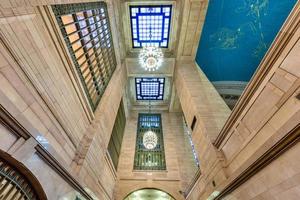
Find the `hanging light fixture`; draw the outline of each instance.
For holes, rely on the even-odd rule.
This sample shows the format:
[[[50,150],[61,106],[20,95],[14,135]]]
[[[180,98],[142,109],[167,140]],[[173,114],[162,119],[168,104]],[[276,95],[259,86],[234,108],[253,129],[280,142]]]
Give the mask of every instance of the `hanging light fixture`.
[[[140,63],[145,70],[150,71],[154,71],[158,69],[161,65],[163,61],[163,54],[161,49],[157,47],[152,46],[148,46],[146,47],[142,47],[144,48],[140,51],[139,58]]]
[[[152,41],[152,36],[151,21],[149,24],[149,42],[146,46],[142,48],[139,55],[139,59],[140,63],[145,70],[150,71],[154,71],[158,69],[161,65],[163,61],[163,53],[161,49],[161,48],[154,46],[151,41]],[[149,12],[153,12],[153,8],[149,8]]]
[[[155,148],[157,144],[157,137],[156,133],[150,130],[149,130],[145,132],[143,136],[143,145],[144,145],[146,149],[151,150]]]
[[[157,145],[158,140],[157,136],[155,132],[151,130],[151,122],[149,119],[149,130],[146,131],[143,136],[143,144],[146,149],[150,150],[154,149]],[[149,102],[149,115],[151,112],[151,108],[150,99]]]

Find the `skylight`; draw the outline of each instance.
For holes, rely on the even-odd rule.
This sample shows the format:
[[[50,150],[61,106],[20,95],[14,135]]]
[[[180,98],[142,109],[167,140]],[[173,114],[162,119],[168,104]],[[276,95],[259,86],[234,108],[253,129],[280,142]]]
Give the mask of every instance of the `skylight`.
[[[155,6],[155,5],[148,6],[142,5],[144,6],[130,6],[130,16],[131,24],[132,40],[133,48],[137,48],[147,46],[154,46],[164,48],[168,47],[169,40],[169,36],[171,20],[171,15],[172,5],[159,5]]]
[[[135,79],[136,89],[136,99],[139,100],[163,100],[164,92],[164,88],[165,78],[137,78]]]

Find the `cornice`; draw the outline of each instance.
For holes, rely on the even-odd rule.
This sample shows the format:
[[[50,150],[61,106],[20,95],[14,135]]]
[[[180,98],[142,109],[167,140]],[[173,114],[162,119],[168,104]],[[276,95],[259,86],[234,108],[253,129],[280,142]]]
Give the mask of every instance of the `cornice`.
[[[239,175],[228,184],[219,194],[214,200],[220,200],[233,191],[256,174],[265,167],[270,164],[270,163],[281,155],[300,141],[300,126],[299,124],[295,127],[276,143],[253,163],[249,166]]]
[[[241,96],[228,119],[222,129],[218,136],[215,140],[213,144],[219,149],[224,140],[231,131],[230,131],[234,126],[236,122],[243,112],[246,110],[251,99],[258,90],[263,84],[263,82],[271,72],[274,67],[275,62],[282,58],[283,52],[288,45],[292,42],[293,37],[295,33],[300,27],[300,5],[298,2],[286,21],[278,34],[275,39],[267,53],[261,62],[257,70],[244,91]]]
[[[83,186],[69,173],[67,169],[62,166],[41,144],[37,141],[38,145],[34,147],[36,150],[38,155],[51,167],[65,180],[75,189],[79,192],[88,200],[93,200],[93,198],[85,191]],[[20,138],[21,137],[27,140],[32,137],[33,138],[34,138],[29,131],[28,131],[8,112],[0,103],[0,123],[2,124],[10,130],[14,134],[18,137]]]

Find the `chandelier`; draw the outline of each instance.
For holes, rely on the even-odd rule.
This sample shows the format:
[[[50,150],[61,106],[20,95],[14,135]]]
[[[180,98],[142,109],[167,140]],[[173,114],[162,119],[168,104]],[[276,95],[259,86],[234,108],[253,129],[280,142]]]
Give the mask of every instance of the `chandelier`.
[[[157,144],[157,137],[156,133],[150,130],[149,130],[145,132],[143,136],[143,145],[144,145],[146,149],[151,150],[155,148]]]
[[[142,47],[144,48],[140,51],[139,58],[140,63],[145,70],[150,71],[154,71],[158,69],[161,65],[163,60],[163,54],[161,49],[157,47],[152,46],[148,46],[146,47]]]

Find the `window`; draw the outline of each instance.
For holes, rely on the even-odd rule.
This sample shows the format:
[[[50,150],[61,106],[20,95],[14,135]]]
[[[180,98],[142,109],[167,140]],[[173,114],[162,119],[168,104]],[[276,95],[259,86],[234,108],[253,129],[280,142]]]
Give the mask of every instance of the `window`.
[[[116,66],[116,60],[114,51],[106,4],[103,2],[96,2],[92,3],[66,4],[52,6],[53,10],[68,48],[88,98],[92,109],[95,110],[107,86]]]
[[[165,78],[135,78],[136,90],[136,100],[163,100],[164,92],[164,88]]]
[[[164,150],[163,135],[161,121],[161,115],[159,114],[139,114],[138,119],[137,135],[136,142],[136,147],[134,163],[134,169],[137,170],[165,170],[166,168],[165,155]],[[158,139],[157,144],[155,148],[151,150],[145,148],[143,144],[143,136],[145,132],[149,130],[150,129],[156,133]]]
[[[148,6],[142,5],[144,6],[130,6],[130,16],[131,26],[132,40],[133,48],[148,46],[152,45],[157,47],[166,48],[168,47],[171,19],[171,15],[172,5],[154,5]]]
[[[21,200],[38,199],[43,195],[38,195],[34,189],[33,185],[28,180],[30,177],[32,180],[31,174],[30,172],[22,171],[8,163],[5,157],[1,157],[0,160],[0,198],[3,199],[14,200],[16,199]],[[28,177],[24,176],[23,173],[27,175]]]
[[[123,101],[121,101],[116,118],[112,132],[108,147],[108,151],[110,155],[111,159],[116,170],[117,170],[118,163],[120,154],[124,131],[126,120],[123,103]]]
[[[194,130],[197,120],[196,116],[194,116],[192,121],[191,128],[192,132]]]

